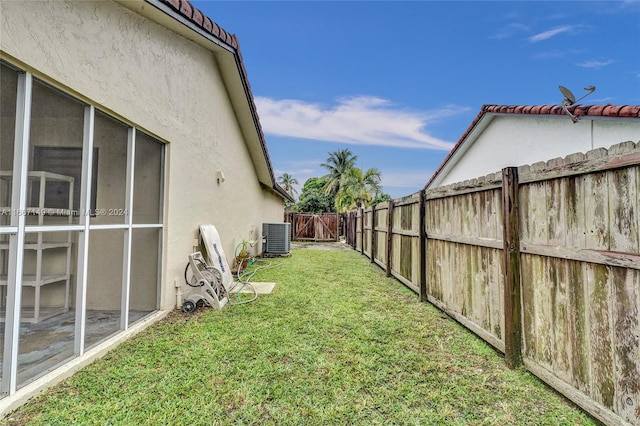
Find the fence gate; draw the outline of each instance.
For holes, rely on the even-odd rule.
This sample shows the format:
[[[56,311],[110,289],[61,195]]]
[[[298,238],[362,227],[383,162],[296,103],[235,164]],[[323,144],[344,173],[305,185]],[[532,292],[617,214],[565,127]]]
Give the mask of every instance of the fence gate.
[[[339,215],[335,213],[312,214],[306,213],[292,213],[288,216],[288,220],[291,224],[292,240],[330,241],[338,241],[339,235]]]

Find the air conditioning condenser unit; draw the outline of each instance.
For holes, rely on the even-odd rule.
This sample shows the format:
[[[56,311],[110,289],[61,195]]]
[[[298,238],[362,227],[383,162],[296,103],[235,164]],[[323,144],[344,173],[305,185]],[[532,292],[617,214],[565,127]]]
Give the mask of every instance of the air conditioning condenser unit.
[[[262,233],[263,243],[262,250],[264,254],[271,254],[284,255],[290,253],[290,237],[291,227],[290,223],[283,222],[285,223],[263,223],[262,228]]]

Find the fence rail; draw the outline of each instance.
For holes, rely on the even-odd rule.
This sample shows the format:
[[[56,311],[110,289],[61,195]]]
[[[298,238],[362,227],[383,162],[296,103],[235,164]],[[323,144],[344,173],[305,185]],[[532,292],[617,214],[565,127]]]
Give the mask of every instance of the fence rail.
[[[640,143],[626,142],[607,149],[599,149],[518,168],[507,168],[498,173],[416,194],[349,213],[345,218],[347,242],[404,284],[504,353],[506,364],[511,367],[522,365],[606,424],[640,424],[640,202],[638,196],[640,185]]]

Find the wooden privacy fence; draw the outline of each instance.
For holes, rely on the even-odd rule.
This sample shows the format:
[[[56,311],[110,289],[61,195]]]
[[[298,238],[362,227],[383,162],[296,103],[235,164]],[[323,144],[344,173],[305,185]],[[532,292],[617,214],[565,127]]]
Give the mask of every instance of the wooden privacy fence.
[[[505,362],[511,367],[522,365],[606,424],[640,424],[640,200],[640,145],[627,141],[608,149],[599,149],[518,168],[507,168],[496,174],[438,188],[349,213],[346,218],[347,242],[420,295],[421,300],[428,300],[505,354]]]
[[[291,239],[301,241],[337,241],[339,237],[340,216],[336,213],[323,213],[319,214],[307,213],[289,213],[286,218],[287,222],[291,223]]]

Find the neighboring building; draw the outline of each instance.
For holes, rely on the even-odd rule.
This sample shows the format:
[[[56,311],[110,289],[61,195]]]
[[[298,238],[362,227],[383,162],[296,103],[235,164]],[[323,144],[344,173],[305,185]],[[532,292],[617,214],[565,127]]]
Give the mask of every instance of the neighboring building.
[[[609,105],[587,106],[578,105],[569,107],[569,111],[580,119],[575,123],[564,112],[560,106],[513,106],[485,105],[467,130],[426,185],[425,190],[483,176],[500,171],[506,167],[525,165],[599,148],[606,148],[625,141],[640,142],[640,106],[615,106]]]
[[[46,1],[0,1],[0,208],[0,264],[2,367],[0,413],[7,412],[29,396],[65,376],[175,308],[187,258],[196,245],[200,224],[215,224],[229,255],[243,239],[259,240],[263,222],[283,222],[285,200],[291,199],[276,183],[237,40],[183,0],[149,1]]]

